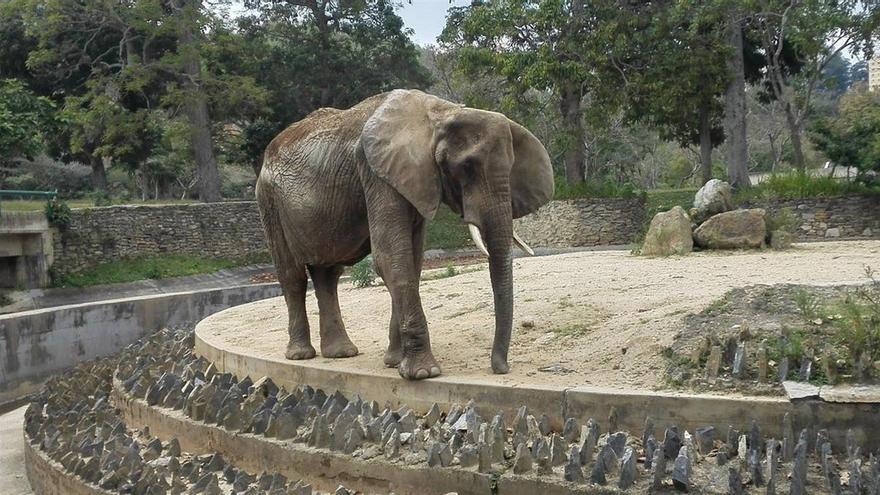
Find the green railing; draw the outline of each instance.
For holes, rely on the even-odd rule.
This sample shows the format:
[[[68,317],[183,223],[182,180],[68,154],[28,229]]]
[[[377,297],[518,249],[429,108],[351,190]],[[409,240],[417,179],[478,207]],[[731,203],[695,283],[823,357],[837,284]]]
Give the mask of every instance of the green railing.
[[[43,198],[48,201],[58,196],[57,191],[39,191],[17,190],[4,190],[0,189],[0,212],[2,212],[2,199],[18,199],[39,198]]]

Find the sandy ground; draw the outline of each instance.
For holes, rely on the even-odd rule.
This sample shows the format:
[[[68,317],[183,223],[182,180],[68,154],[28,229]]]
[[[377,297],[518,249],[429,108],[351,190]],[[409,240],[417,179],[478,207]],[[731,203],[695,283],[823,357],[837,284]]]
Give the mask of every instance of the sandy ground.
[[[422,283],[421,294],[430,329],[433,348],[446,376],[460,376],[496,380],[512,385],[527,383],[571,386],[586,385],[648,389],[663,387],[664,364],[660,352],[671,343],[686,314],[700,311],[732,288],[756,284],[798,283],[820,285],[864,282],[866,265],[880,270],[880,241],[846,241],[802,244],[788,251],[715,252],[694,253],[686,257],[652,258],[635,257],[624,251],[584,252],[515,260],[515,328],[510,353],[511,374],[492,376],[488,363],[494,324],[489,274],[484,265],[466,268],[474,271]],[[340,284],[341,308],[350,336],[362,353],[357,357],[335,361],[316,357],[317,362],[393,375],[397,370],[382,369],[382,358],[386,343],[391,300],[384,286],[359,289]],[[234,308],[218,316],[224,337],[233,349],[282,359],[286,343],[286,310],[283,299],[278,298]],[[319,349],[317,303],[311,294],[308,299],[314,346]]]

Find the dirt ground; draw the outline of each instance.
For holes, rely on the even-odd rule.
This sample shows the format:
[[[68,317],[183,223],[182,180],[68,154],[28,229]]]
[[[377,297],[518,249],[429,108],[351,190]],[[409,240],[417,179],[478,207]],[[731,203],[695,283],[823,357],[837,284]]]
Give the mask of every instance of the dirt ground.
[[[626,251],[594,251],[514,260],[515,300],[515,325],[510,354],[511,373],[503,376],[490,375],[489,358],[494,322],[489,274],[484,264],[469,267],[456,276],[423,281],[421,292],[431,334],[433,350],[446,376],[462,376],[518,384],[584,385],[652,389],[665,387],[663,352],[683,329],[686,316],[698,313],[733,288],[759,284],[793,284],[828,285],[864,283],[866,265],[880,270],[880,241],[845,241],[801,244],[788,251],[702,252],[682,257],[658,258],[635,257]],[[351,337],[362,354],[336,363],[341,367],[392,374],[397,371],[381,368],[390,314],[390,297],[383,286],[356,289],[345,283],[340,285],[341,310]],[[282,297],[228,310],[221,318],[229,330],[228,343],[245,351],[282,358],[286,342],[286,310]],[[317,304],[311,294],[308,299],[314,346],[319,349]]]

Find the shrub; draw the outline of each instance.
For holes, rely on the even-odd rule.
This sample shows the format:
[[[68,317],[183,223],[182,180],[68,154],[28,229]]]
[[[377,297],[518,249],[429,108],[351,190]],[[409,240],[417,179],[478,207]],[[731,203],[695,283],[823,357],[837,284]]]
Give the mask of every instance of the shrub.
[[[49,224],[58,228],[63,229],[69,225],[71,214],[71,209],[65,202],[56,198],[54,198],[46,203],[45,214]]]
[[[374,283],[376,276],[373,265],[373,261],[371,256],[368,256],[352,266],[350,273],[352,283],[355,287],[360,288],[371,286]]]
[[[91,189],[90,179],[91,175],[91,168],[78,162],[66,163],[54,160],[45,155],[41,155],[32,160],[18,160],[15,164],[13,173],[4,180],[8,187],[17,189],[51,191],[56,191],[65,198],[81,197],[85,192]]]
[[[877,188],[872,188],[860,183],[839,180],[831,177],[819,176],[797,171],[792,171],[770,175],[765,181],[752,187],[737,192],[737,200],[741,202],[753,199],[796,199],[820,197],[830,197],[851,194],[879,192]]]

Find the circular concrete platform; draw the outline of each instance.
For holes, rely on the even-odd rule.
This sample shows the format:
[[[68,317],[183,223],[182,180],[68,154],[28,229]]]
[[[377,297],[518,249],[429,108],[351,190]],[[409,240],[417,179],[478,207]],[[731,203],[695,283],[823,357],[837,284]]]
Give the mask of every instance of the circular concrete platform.
[[[723,424],[742,425],[755,418],[767,432],[779,431],[783,412],[809,415],[809,424],[822,423],[844,435],[847,428],[862,429],[861,414],[876,414],[876,406],[839,405],[815,401],[790,402],[784,398],[689,395],[662,391],[663,361],[659,353],[670,343],[685,314],[700,311],[731,288],[758,283],[842,284],[861,281],[865,264],[876,262],[880,241],[802,244],[792,251],[716,252],[696,253],[687,257],[655,258],[632,257],[628,252],[585,252],[515,260],[515,326],[510,355],[512,374],[492,375],[488,365],[494,319],[488,271],[478,266],[461,269],[452,277],[435,278],[437,271],[424,277],[420,291],[430,327],[433,351],[444,370],[440,378],[410,383],[382,364],[390,312],[390,297],[384,287],[355,288],[340,284],[340,306],[351,339],[362,353],[354,358],[287,361],[283,356],[287,341],[285,302],[277,298],[234,307],[203,320],[196,328],[195,352],[214,362],[220,370],[255,379],[264,375],[289,388],[302,384],[355,395],[382,403],[403,404],[426,411],[434,402],[444,406],[473,400],[483,407],[512,412],[521,405],[546,413],[558,423],[570,416],[605,418],[615,409],[621,427],[636,431],[649,414],[659,424],[676,423],[686,428]],[[314,348],[319,348],[317,304],[310,293],[307,299]],[[880,434],[864,429],[867,436]]]

